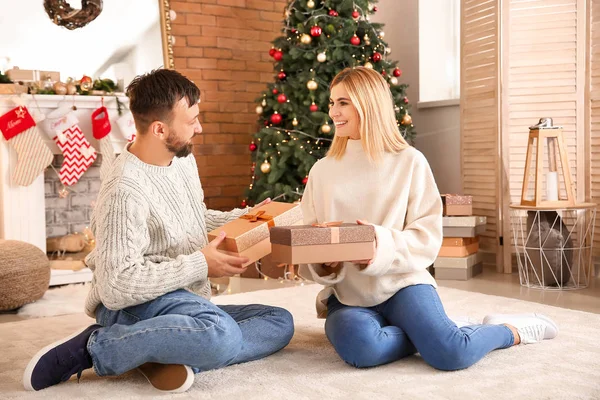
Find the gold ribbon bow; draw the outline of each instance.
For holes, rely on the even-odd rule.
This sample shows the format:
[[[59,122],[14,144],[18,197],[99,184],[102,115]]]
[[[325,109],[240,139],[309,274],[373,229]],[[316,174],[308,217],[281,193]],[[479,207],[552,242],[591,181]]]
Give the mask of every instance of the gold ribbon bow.
[[[315,227],[326,228],[330,228],[331,234],[331,244],[338,244],[340,240],[339,230],[339,226],[341,226],[343,222],[344,221],[330,221],[332,222],[327,222],[319,224],[317,223],[311,225]]]
[[[257,214],[246,214],[241,216],[240,218],[243,219],[247,220],[251,223],[258,222],[267,222],[267,223],[269,227],[273,227],[274,225],[273,216],[269,215],[267,215],[265,211],[259,211],[255,213]]]

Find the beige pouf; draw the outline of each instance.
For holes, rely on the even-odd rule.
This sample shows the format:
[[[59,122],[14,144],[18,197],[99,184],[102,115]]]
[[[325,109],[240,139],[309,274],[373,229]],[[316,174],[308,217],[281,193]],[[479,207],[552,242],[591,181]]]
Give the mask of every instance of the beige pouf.
[[[9,240],[0,240],[0,310],[11,310],[40,299],[49,287],[50,275],[49,261],[45,253],[35,246],[24,242]]]

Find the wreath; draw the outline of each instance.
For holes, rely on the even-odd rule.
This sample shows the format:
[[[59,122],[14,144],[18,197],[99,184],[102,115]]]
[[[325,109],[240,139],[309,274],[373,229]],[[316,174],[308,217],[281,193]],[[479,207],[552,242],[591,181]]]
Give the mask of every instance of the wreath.
[[[54,24],[65,27],[70,30],[80,28],[85,26],[95,19],[102,11],[103,4],[102,0],[81,0],[82,9],[73,9],[66,0],[44,0],[44,7],[47,13]]]

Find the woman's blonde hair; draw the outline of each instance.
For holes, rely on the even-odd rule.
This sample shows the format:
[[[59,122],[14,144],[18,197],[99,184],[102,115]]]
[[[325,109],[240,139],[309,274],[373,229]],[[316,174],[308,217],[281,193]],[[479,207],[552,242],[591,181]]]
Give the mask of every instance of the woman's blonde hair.
[[[336,75],[331,84],[330,89],[339,84],[343,84],[354,106],[357,110],[360,120],[359,127],[362,145],[370,161],[377,161],[385,152],[396,153],[410,146],[402,136],[398,127],[394,106],[393,97],[387,82],[379,73],[372,69],[364,67],[357,67],[345,69]],[[326,156],[339,159],[345,153],[348,137],[335,136]]]

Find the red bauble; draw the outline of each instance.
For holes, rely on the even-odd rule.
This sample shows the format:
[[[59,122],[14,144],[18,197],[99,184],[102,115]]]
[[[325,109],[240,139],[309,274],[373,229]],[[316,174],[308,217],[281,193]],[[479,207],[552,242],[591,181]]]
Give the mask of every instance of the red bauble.
[[[279,93],[277,89],[275,87],[272,91],[272,94],[275,95]]]
[[[316,37],[317,37],[321,36],[322,32],[322,31],[321,27],[317,26],[313,26],[310,30],[310,32],[311,36]]]
[[[272,47],[269,51],[269,55],[272,57],[273,57],[276,51],[276,49]]]
[[[350,42],[351,44],[356,46],[360,45],[361,42],[359,37],[355,35],[350,39]]]
[[[265,126],[268,126],[269,125],[269,121],[267,120],[265,120],[264,123]]]
[[[384,69],[381,73],[383,77],[384,75],[384,78],[387,74],[385,70]]]
[[[297,29],[293,28],[292,27],[291,32],[295,34],[296,32],[297,34]]]
[[[248,201],[244,200],[241,202],[241,207],[245,208],[247,206],[247,202]]]
[[[308,177],[307,176],[303,178],[302,181],[303,185],[306,185],[308,181]]]
[[[282,71],[278,73],[278,79],[280,80],[284,80],[287,76],[285,72],[283,71]]]
[[[277,61],[281,61],[283,57],[283,52],[279,50],[276,50],[274,53],[273,58]]]
[[[376,12],[378,11],[378,7],[376,5],[374,8],[373,6],[373,11]]]
[[[396,77],[400,77],[402,75],[402,71],[398,68],[395,68],[393,72],[393,75]]]
[[[251,143],[249,146],[250,151],[254,152],[255,150],[256,152],[257,147],[258,146],[254,143]]]
[[[335,17],[339,16],[338,12],[332,9],[333,10],[330,10],[328,14],[329,14],[329,16]]]
[[[356,10],[355,9],[352,13],[352,17],[355,19],[358,19],[360,17],[360,13]]]
[[[282,116],[279,114],[272,114],[270,118],[271,122],[276,125],[281,123],[282,121]]]
[[[287,97],[286,95],[282,93],[283,94],[281,94],[277,97],[277,101],[280,103],[285,103],[287,101]]]
[[[318,107],[316,104],[311,104],[311,106],[309,108],[311,112],[314,112],[318,111],[319,108]]]
[[[409,101],[410,100],[406,97],[405,96],[403,100],[406,105]]]
[[[381,61],[382,57],[382,56],[379,52],[375,52],[372,57],[372,58],[374,62],[378,62]]]

